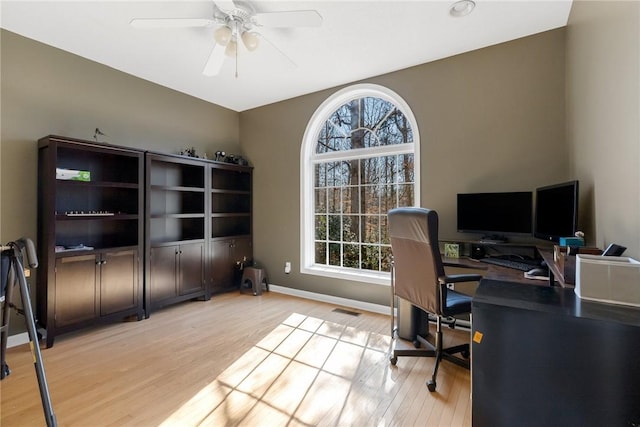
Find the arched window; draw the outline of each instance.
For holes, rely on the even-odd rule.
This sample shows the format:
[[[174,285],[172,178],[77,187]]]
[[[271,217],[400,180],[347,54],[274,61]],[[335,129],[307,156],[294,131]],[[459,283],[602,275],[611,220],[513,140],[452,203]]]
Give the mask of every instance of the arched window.
[[[360,84],[339,91],[327,99],[315,112],[306,129],[301,152],[301,272],[306,273],[384,284],[389,284],[390,258],[390,243],[387,231],[387,211],[395,207],[406,206],[419,206],[419,161],[419,136],[415,119],[407,104],[394,92],[384,87],[370,84]]]

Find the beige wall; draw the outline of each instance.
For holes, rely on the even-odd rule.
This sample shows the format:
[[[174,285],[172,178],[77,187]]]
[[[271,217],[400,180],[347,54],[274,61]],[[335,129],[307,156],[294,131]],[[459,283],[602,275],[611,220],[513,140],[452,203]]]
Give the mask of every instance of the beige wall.
[[[92,140],[96,126],[107,135],[99,140],[114,144],[165,152],[176,152],[183,148],[194,146],[198,153],[212,154],[217,150],[239,153],[239,120],[238,113],[151,83],[68,53],[3,30],[1,37],[1,159],[1,215],[0,238],[3,243],[26,235],[36,241],[37,139],[50,134]]]
[[[574,1],[567,29],[567,138],[571,153],[573,172],[583,186],[580,195],[583,201],[581,213],[590,243],[603,248],[613,242],[629,247],[624,255],[640,259],[640,3],[636,1]]]
[[[366,80],[390,88],[404,98],[415,114],[421,137],[422,205],[438,210],[441,217],[440,235],[444,238],[464,238],[455,231],[456,193],[479,191],[523,191],[569,179],[569,153],[564,139],[565,125],[565,36],[564,29],[560,29]],[[300,220],[300,148],[306,125],[316,109],[336,88],[240,113],[240,136],[244,150],[255,166],[254,194],[254,252],[256,259],[266,265],[272,282],[283,286],[387,305],[389,296],[387,287],[299,274]],[[284,261],[293,261],[293,272],[285,276],[283,269]]]

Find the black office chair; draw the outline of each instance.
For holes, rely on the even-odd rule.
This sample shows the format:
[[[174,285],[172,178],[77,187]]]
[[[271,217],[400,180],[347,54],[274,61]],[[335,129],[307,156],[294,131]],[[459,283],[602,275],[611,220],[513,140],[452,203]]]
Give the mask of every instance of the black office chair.
[[[393,351],[389,361],[395,366],[398,356],[411,356],[436,357],[435,365],[432,377],[427,383],[429,391],[433,392],[436,388],[436,377],[440,361],[444,359],[469,369],[470,343],[443,349],[442,336],[442,324],[447,322],[452,329],[457,325],[453,316],[471,312],[471,297],[448,288],[446,284],[465,282],[479,281],[483,276],[476,274],[445,275],[444,268],[438,244],[438,216],[436,211],[423,208],[409,207],[394,209],[388,212],[388,225],[393,257],[391,277],[391,295]],[[430,315],[431,320],[436,323],[435,343],[430,341],[417,333],[413,341],[416,348],[402,348],[398,346],[398,339],[394,316],[396,297],[400,297]],[[460,352],[462,357],[454,356]]]

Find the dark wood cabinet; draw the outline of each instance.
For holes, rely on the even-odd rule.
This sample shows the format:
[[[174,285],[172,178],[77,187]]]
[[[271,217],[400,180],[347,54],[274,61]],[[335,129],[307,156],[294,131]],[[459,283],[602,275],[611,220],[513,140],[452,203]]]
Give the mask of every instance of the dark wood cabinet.
[[[205,260],[207,255],[206,240],[207,225],[206,216],[208,195],[206,191],[207,186],[206,163],[201,160],[181,156],[147,152],[146,157],[146,233],[145,237],[147,246],[146,267],[147,292],[145,296],[147,317],[155,309],[189,299],[198,298],[210,299],[210,293],[205,278]]]
[[[106,252],[101,255],[98,266],[100,297],[100,315],[104,316],[127,310],[132,309],[142,303],[142,298],[137,289],[132,289],[130,284],[139,277],[139,261],[136,250],[123,250],[115,252]]]
[[[250,236],[241,238],[221,239],[211,240],[211,251],[210,264],[212,293],[220,293],[239,288],[241,277],[241,269],[252,257],[252,244]]]
[[[206,290],[204,276],[204,243],[192,243],[180,245],[151,247],[149,255],[148,284],[148,291],[150,295],[150,309],[152,310],[181,301],[205,295]]]
[[[240,288],[240,267],[253,260],[252,239],[252,167],[216,163],[212,163],[209,168],[211,185],[210,239],[210,276],[212,293],[218,293]]]
[[[40,264],[37,281],[36,305],[38,321],[46,331],[47,346],[51,347],[57,334],[87,326],[94,323],[122,319],[135,314],[140,320],[143,315],[143,284],[139,263],[142,256],[143,230],[143,155],[141,151],[105,144],[54,136],[39,139],[38,174],[38,251]]]

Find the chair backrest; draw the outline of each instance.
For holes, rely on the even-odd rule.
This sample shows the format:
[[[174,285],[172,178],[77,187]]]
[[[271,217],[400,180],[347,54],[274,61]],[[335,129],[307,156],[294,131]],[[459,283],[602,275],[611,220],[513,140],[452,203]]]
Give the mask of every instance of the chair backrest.
[[[440,288],[438,278],[445,275],[438,243],[438,216],[436,211],[417,207],[394,208],[388,212],[388,225],[394,263],[394,291],[396,295],[431,313],[441,314],[440,301]]]

